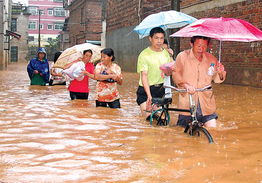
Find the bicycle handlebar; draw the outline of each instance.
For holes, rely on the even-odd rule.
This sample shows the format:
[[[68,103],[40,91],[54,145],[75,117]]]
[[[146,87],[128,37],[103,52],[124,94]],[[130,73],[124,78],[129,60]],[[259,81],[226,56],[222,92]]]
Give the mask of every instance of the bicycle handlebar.
[[[178,92],[187,92],[187,90],[186,89],[182,89],[169,85],[170,86],[167,85],[162,86],[165,88],[170,88],[177,91]],[[199,92],[210,90],[212,90],[212,86],[210,85],[208,85],[202,88],[198,88],[194,91]]]

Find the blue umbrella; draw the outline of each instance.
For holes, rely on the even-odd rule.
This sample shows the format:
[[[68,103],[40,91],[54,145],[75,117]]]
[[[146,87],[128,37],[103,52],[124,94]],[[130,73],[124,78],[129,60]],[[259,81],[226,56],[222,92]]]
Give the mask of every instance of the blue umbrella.
[[[160,27],[164,29],[164,30],[169,29],[175,28],[179,28],[191,23],[197,20],[197,19],[181,12],[173,11],[175,10],[171,10],[169,11],[165,11],[154,14],[152,14],[146,17],[139,25],[135,27],[134,31],[139,34],[139,38],[141,39],[144,37],[148,36],[151,29],[155,27]]]

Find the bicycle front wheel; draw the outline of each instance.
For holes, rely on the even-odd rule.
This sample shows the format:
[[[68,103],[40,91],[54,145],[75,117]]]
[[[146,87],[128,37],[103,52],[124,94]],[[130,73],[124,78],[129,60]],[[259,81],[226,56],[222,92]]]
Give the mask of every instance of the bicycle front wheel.
[[[167,110],[166,110],[162,108],[160,109],[159,109],[155,111],[152,112],[150,116],[150,125],[155,124],[161,126],[167,126],[169,124],[170,120],[170,116]]]
[[[202,127],[198,127],[192,130],[192,136],[196,136],[202,139],[207,139],[209,143],[214,143],[214,141],[211,135],[208,131],[208,130]]]

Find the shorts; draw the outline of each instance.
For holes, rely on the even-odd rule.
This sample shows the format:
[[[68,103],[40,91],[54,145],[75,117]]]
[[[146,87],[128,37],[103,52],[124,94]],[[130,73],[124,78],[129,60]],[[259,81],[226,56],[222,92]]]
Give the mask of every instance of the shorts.
[[[212,119],[218,119],[218,115],[215,113],[208,115],[203,116],[202,111],[200,106],[200,102],[198,102],[197,110],[196,112],[196,116],[197,120],[203,123],[204,123]],[[179,126],[186,127],[188,123],[192,121],[192,120],[191,116],[187,115],[183,115],[179,114],[177,124]]]
[[[165,89],[163,88],[163,84],[157,84],[159,85],[154,85],[150,86],[150,91],[153,99],[154,98],[161,98],[163,97],[165,93]],[[137,98],[136,101],[138,105],[139,105],[147,101],[147,95],[144,89],[144,87],[140,86],[139,86],[136,93],[137,94]]]
[[[88,99],[88,97],[89,93],[85,93],[75,92],[71,92],[70,90],[70,96],[71,100],[80,99]]]
[[[120,100],[118,99],[114,100],[116,101],[110,102],[103,102],[96,100],[96,107],[107,107],[107,105],[111,108],[120,108]]]

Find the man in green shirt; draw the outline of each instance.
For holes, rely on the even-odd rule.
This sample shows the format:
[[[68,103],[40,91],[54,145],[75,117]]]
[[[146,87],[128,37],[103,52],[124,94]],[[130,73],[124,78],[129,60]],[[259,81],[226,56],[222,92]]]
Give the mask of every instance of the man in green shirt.
[[[166,50],[162,48],[164,41],[165,33],[163,29],[159,27],[155,27],[150,31],[149,40],[151,44],[148,48],[144,49],[140,54],[138,58],[137,68],[137,72],[140,73],[139,86],[137,90],[137,103],[140,107],[142,115],[146,117],[148,121],[150,113],[146,112],[146,110],[151,108],[152,98],[158,98],[163,96],[165,92],[163,85],[164,79],[161,74],[160,66],[171,61],[169,54]]]

